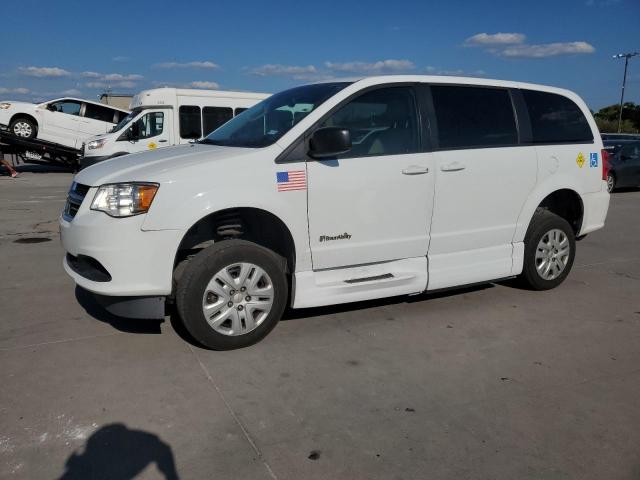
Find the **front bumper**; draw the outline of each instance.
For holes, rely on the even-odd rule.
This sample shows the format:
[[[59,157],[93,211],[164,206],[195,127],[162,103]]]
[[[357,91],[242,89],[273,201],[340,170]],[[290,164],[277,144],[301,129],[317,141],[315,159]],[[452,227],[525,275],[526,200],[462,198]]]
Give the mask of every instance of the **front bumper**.
[[[79,286],[93,293],[109,296],[166,296],[172,292],[172,278],[175,255],[182,237],[182,232],[177,230],[142,231],[145,215],[123,218],[112,218],[102,212],[89,210],[89,204],[97,189],[91,188],[72,220],[65,219],[62,215],[59,220],[61,239],[65,254],[63,265],[65,270]],[[104,270],[108,275],[93,275],[90,266],[97,266],[93,272]]]

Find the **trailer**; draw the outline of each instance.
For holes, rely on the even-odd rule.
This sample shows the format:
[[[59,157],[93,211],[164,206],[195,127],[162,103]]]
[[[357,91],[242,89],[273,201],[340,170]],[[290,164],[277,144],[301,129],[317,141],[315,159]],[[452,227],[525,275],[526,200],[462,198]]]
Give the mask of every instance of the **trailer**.
[[[72,169],[74,171],[78,170],[79,164],[79,160],[82,155],[82,150],[59,145],[55,143],[36,139],[24,139],[16,136],[6,131],[0,130],[0,159],[4,155],[10,155],[14,157],[14,165],[20,161],[27,163],[50,165]]]

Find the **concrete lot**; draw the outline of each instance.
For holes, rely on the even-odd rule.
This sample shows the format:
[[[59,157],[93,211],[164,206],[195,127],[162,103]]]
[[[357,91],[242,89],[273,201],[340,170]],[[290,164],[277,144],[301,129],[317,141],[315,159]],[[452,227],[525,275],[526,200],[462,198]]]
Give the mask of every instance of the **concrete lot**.
[[[231,352],[211,352],[190,344],[175,320],[162,323],[121,320],[100,312],[63,272],[56,220],[72,175],[25,173],[17,181],[0,176],[0,478],[43,479],[62,478],[301,479],[640,479],[640,190],[614,194],[606,228],[579,242],[575,268],[561,288],[547,292],[525,292],[507,285],[493,285],[456,292],[293,312],[258,346]]]

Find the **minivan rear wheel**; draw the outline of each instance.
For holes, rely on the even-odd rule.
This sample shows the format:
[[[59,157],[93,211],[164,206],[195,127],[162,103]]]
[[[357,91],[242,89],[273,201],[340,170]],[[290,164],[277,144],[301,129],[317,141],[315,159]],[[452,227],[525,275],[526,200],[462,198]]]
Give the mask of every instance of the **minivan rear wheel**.
[[[36,125],[34,121],[28,118],[24,117],[20,117],[13,120],[10,125],[10,132],[14,135],[21,138],[26,139],[30,139],[35,138],[37,133],[37,129]]]
[[[607,175],[607,189],[609,193],[611,193],[615,190],[616,180],[615,175],[611,172],[610,171]]]
[[[176,301],[178,312],[187,330],[202,345],[215,350],[227,350],[249,346],[264,338],[278,323],[285,308],[288,296],[288,284],[285,273],[286,261],[274,252],[249,241],[239,240],[225,240],[206,248],[189,260],[177,282]]]
[[[572,267],[575,256],[575,234],[569,223],[563,218],[545,209],[538,209],[531,222],[525,238],[525,249],[523,270],[519,278],[523,285],[534,290],[545,290],[554,288],[564,281]]]

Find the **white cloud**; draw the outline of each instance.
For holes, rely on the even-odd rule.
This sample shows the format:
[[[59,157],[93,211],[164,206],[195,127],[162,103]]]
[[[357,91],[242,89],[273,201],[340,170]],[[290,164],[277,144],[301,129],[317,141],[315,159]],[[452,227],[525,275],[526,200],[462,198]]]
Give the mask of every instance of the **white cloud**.
[[[0,87],[0,94],[12,94],[10,93],[18,94],[26,94],[30,93],[30,89],[19,87],[21,88],[10,88]]]
[[[356,61],[352,62],[336,63],[338,62],[325,62],[325,66],[330,70],[337,72],[360,73],[368,73],[370,74],[395,72],[411,70],[415,68],[415,64],[408,60],[388,59],[369,63]]]
[[[191,62],[180,63],[178,62],[166,62],[155,64],[154,67],[159,68],[171,69],[182,68],[191,68],[212,69],[216,69],[220,67],[218,65],[210,61],[193,61]]]
[[[494,34],[483,33],[479,33],[466,39],[464,43],[465,46],[492,46],[507,45],[520,44],[524,42],[527,37],[521,33],[505,33],[499,32]]]
[[[66,77],[72,74],[68,71],[58,67],[40,67],[30,66],[28,67],[21,67],[17,70],[22,74],[28,76],[43,78],[52,77]]]
[[[130,60],[132,58],[125,56],[116,56],[112,58],[113,61],[118,62],[126,62]]]
[[[276,76],[280,75],[291,76],[309,74],[313,74],[317,72],[316,67],[312,65],[302,66],[293,66],[277,64],[266,64],[250,70],[250,73],[261,76]]]
[[[508,58],[543,58],[562,55],[583,54],[590,54],[595,52],[595,48],[589,43],[582,41],[574,42],[562,42],[534,45],[514,45],[497,52],[497,55]]]
[[[430,66],[425,67],[425,72],[430,75],[452,76],[479,77],[485,76],[487,73],[483,70],[466,71],[461,69],[457,69],[453,70],[449,69],[443,69],[438,67]]]
[[[90,71],[86,71],[81,73],[81,77],[98,79],[102,81],[134,81],[141,80],[144,76],[137,74],[124,74],[116,73],[104,74],[96,72]]]
[[[211,81],[193,81],[188,85],[194,88],[207,89],[213,89],[211,90],[219,89],[219,84],[215,82]]]
[[[88,82],[84,85],[89,88],[101,89],[112,88],[120,88],[131,89],[135,88],[137,84],[135,82],[131,81],[103,82],[105,81],[96,81],[92,82]]]
[[[80,90],[76,89],[70,89],[59,92],[61,95],[70,96],[78,96],[82,95],[82,92]]]
[[[594,0],[587,0],[584,4],[590,7],[596,6],[597,7],[605,7],[614,5],[618,4],[622,1],[620,0],[602,0],[598,1]]]

